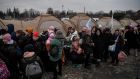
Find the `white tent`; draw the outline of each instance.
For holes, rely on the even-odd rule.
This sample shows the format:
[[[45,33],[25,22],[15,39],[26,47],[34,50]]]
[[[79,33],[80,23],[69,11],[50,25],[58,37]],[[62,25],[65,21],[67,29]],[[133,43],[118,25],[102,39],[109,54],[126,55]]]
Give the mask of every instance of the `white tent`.
[[[34,31],[37,31],[35,27],[36,27],[37,24],[38,26],[38,20],[36,19],[34,20],[30,20],[26,21],[22,20],[3,20],[3,21],[5,25],[9,24],[13,24],[16,32],[18,30],[23,30],[24,31],[28,28],[33,28]]]
[[[123,18],[125,19],[120,20],[120,22],[122,25],[123,26],[129,26],[127,25],[137,26],[138,24],[134,21],[133,20],[128,18]]]
[[[56,27],[56,28],[61,30],[64,34],[65,36],[65,32],[64,27],[65,29],[63,22],[62,22],[58,19],[55,17],[48,14],[47,15],[43,15],[39,16],[32,20],[25,21],[21,20],[22,21],[18,20],[3,20],[3,21],[6,25],[9,24],[14,24],[15,28],[15,30],[23,30],[24,31],[28,28],[33,28],[33,31],[38,31],[39,32],[46,31],[47,30],[49,26],[53,26]]]
[[[136,20],[137,23],[140,24],[140,20]]]
[[[107,28],[112,28],[112,32],[113,31],[116,29],[122,28],[123,27],[120,23],[120,22],[114,19],[113,18],[113,23],[112,22],[112,18],[110,17],[104,17],[100,19],[99,18],[98,25],[100,25],[104,27],[102,28],[109,27]],[[111,25],[113,24],[113,26]]]
[[[75,28],[75,24],[69,20],[67,19],[63,19],[62,21],[64,24],[66,32],[67,32],[69,27],[71,27]]]
[[[53,16],[49,15],[42,15],[36,18],[37,20],[38,18],[38,26],[37,24],[36,29],[40,32],[47,30],[49,26],[53,26],[58,29],[61,30],[65,35],[66,33],[66,32],[64,28],[65,28],[63,22],[60,21],[60,20]]]
[[[90,17],[86,15],[81,13],[82,14],[77,14],[77,15],[71,18],[71,21],[76,25],[76,29],[77,31],[81,31],[81,27],[84,26],[86,26],[87,23],[90,18]],[[93,23],[95,24],[94,21]]]

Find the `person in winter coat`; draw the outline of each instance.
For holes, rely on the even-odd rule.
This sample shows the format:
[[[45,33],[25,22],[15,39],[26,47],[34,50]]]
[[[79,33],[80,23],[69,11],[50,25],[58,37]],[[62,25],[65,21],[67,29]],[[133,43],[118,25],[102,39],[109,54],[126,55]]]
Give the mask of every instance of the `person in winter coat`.
[[[81,63],[82,64],[84,60],[84,52],[81,48],[79,42],[79,37],[78,39],[75,35],[75,37],[73,37],[72,46],[70,53],[71,51],[71,58],[73,66],[74,67],[79,67]]]
[[[25,34],[22,30],[17,30],[16,33],[16,37],[15,41],[17,42],[20,38],[23,38],[21,37],[26,35]]]
[[[40,53],[40,57],[44,65],[45,70],[47,71],[47,67],[49,70],[48,66],[49,65],[45,62],[48,61],[48,56],[46,48],[45,44],[46,46],[46,41],[49,37],[49,35],[48,31],[43,31],[39,37],[39,38],[38,37],[38,33],[37,36],[35,32],[35,36],[33,33],[33,36],[37,37],[38,39],[36,39],[35,38],[34,43],[35,41],[37,46],[36,47],[40,46],[40,45],[42,46],[38,48],[40,49],[37,48]],[[41,52],[40,50],[41,48]],[[47,58],[47,59],[46,60],[46,58]]]
[[[63,31],[58,30],[56,33],[55,40],[56,38],[59,42],[60,40],[60,44],[61,43],[59,48],[60,50],[58,58],[59,59],[58,62],[58,66],[59,72],[58,70],[58,75],[62,76],[62,65],[65,61],[64,58],[65,56],[63,46],[64,48],[64,42],[65,38],[62,32]]]
[[[11,34],[12,39],[15,40],[16,40],[16,34],[14,30],[14,25],[13,24],[9,24],[7,25],[8,29],[8,33]]]
[[[138,39],[139,35],[138,29],[139,28],[135,27],[133,29],[133,38],[132,43],[133,41],[132,48],[134,49],[135,55],[136,56],[138,56],[138,47],[139,37]]]
[[[73,28],[71,30],[70,40],[72,41],[72,38],[75,36],[79,38],[78,32]]]
[[[25,45],[27,44],[27,40],[25,36],[25,33],[21,30],[17,30],[16,33],[16,40],[15,40],[17,43],[22,52],[23,55],[23,50]]]
[[[26,41],[27,44],[31,44],[32,40],[33,32],[33,28],[27,28],[26,31],[27,34],[25,35]]]
[[[111,55],[112,59],[111,63],[116,66],[116,64],[117,66],[119,62],[118,57],[119,52],[123,50],[124,43],[124,39],[122,37],[119,32],[119,30],[115,30],[115,32],[112,38],[112,42],[116,43],[115,51],[110,53],[112,54]]]
[[[0,49],[3,45],[4,44],[2,39],[3,35],[7,33],[8,32],[4,29],[0,29]]]
[[[45,62],[44,60],[45,65],[44,63],[45,67],[46,72],[47,71],[51,71],[51,65],[47,65],[50,64],[50,62],[48,54],[50,52],[48,52],[51,48],[50,44],[51,46],[51,41],[55,38],[55,34],[54,30],[55,30],[54,26],[49,26],[49,28],[47,30],[48,34],[48,38],[45,42],[45,49],[44,58]]]
[[[41,40],[43,39],[39,36],[39,32],[33,32],[32,43],[31,44],[33,45],[35,53],[36,53],[36,55],[40,57],[45,67],[47,67],[46,60],[47,54],[46,56],[45,48],[45,44],[44,40]]]
[[[8,29],[8,33],[11,34],[14,32],[14,25],[13,24],[9,24],[7,25]]]
[[[5,62],[0,58],[0,79],[9,79],[10,73]]]
[[[7,34],[4,34],[2,39],[3,39],[4,44],[1,48],[0,51],[1,49],[2,54],[6,57],[8,61],[7,65],[9,70],[11,74],[10,79],[18,79],[19,75],[18,61],[19,61],[21,56],[21,52],[18,47],[16,43],[12,40],[11,36],[8,32]]]
[[[72,28],[73,27],[69,27],[67,32],[66,37],[64,44],[65,44],[64,49],[65,54],[66,58],[66,64],[69,59],[70,61],[70,51],[72,40],[70,40],[70,39],[72,35],[72,30],[71,32]]]
[[[104,43],[103,36],[100,29],[97,29],[95,33],[96,34],[93,41],[94,43],[94,45],[95,49],[93,54],[94,58],[98,63],[99,66],[99,63],[102,59],[103,58],[104,46],[105,44]]]
[[[140,25],[136,26],[138,27],[138,34],[139,32],[138,37],[138,51],[140,51]]]
[[[58,64],[58,71],[59,69],[58,73],[61,77],[62,73],[62,58],[61,60],[62,56],[63,49],[64,43],[64,39],[63,41],[64,38],[63,33],[61,31],[57,31],[56,34],[56,36],[52,39],[51,40],[50,38],[50,42],[49,39],[48,37],[48,42],[49,42],[51,43],[48,44],[47,42],[48,45],[46,46],[50,48],[47,48],[48,52],[48,55],[50,63],[49,63],[53,72],[54,78],[52,79],[57,79],[57,69],[56,68]]]
[[[124,34],[124,39],[125,43],[124,46],[124,50],[128,56],[129,54],[130,56],[130,52],[129,52],[131,47],[130,46],[130,40],[129,42],[130,38],[129,37],[131,32],[130,29],[130,27],[128,26],[126,26],[124,32],[125,36]]]
[[[52,32],[49,36],[49,37],[46,41],[46,45],[45,43],[47,51],[51,50],[50,49],[50,45],[51,41],[55,38],[55,34],[53,33]]]
[[[94,43],[94,40],[96,36],[96,31],[98,28],[97,27],[93,27],[91,30],[91,38]],[[91,63],[96,63],[96,61],[93,54],[94,54],[95,50],[95,46],[92,46],[92,60],[93,62]]]
[[[127,27],[125,30],[126,30],[125,35],[125,50],[128,56],[129,54],[130,56],[130,49],[134,48],[136,43],[136,35],[134,33],[134,29],[132,27],[128,26]]]
[[[72,27],[69,27],[66,35],[67,37],[71,35],[71,33]]]
[[[54,29],[55,29],[54,26],[50,26],[48,29],[48,38],[45,43],[46,47],[46,50],[49,51],[50,49],[50,45],[51,41],[55,38],[55,34]]]
[[[48,31],[43,31],[40,36],[42,43],[43,44],[45,45],[45,43],[48,38]]]
[[[34,49],[38,56],[41,57],[42,49],[43,48],[41,42],[42,44],[39,34],[39,32],[33,32],[33,37],[32,38],[33,40],[31,44],[34,46]]]
[[[24,47],[24,52],[23,57],[20,64],[20,68],[23,74],[23,79],[41,79],[44,72],[44,69],[43,64],[40,58],[41,57],[38,57],[34,51],[34,48],[32,44],[29,44]],[[29,71],[31,67],[32,69],[33,67],[34,66],[30,67],[28,67],[32,64],[30,63],[34,63],[36,65],[33,65],[41,68],[38,68],[37,73],[38,71],[37,75],[35,72],[37,71],[32,72],[34,71]],[[31,73],[35,73],[32,75],[28,75]]]
[[[87,27],[83,27],[82,30],[82,31],[83,32],[79,33],[80,37],[81,40],[82,38],[82,42],[81,47],[83,49],[86,56],[85,61],[85,68],[89,69],[90,67],[90,62],[91,64],[90,59],[91,61],[90,56],[90,55],[92,52],[92,46],[94,46],[94,42],[93,44],[91,37],[90,32]]]
[[[103,59],[104,62],[108,62],[107,61],[109,57],[109,53],[108,48],[111,43],[111,40],[112,36],[111,32],[109,28],[106,28],[103,33],[102,35],[103,35],[104,44],[104,48]]]

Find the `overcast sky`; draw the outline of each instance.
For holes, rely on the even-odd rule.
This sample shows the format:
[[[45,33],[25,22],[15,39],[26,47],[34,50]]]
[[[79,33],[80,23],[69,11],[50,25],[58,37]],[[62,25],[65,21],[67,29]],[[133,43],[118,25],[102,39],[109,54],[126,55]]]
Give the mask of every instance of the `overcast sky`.
[[[52,7],[55,10],[62,10],[62,3],[64,6],[64,10],[73,10],[78,12],[82,12],[84,9],[83,10],[84,5],[86,7],[86,11],[90,11],[95,12],[103,10],[103,11],[107,12],[111,10],[130,10],[128,9],[135,10],[140,10],[140,0],[0,0],[0,10],[6,11],[7,8],[13,8],[14,6],[19,8],[22,12],[24,9],[28,9],[33,8],[40,11],[45,12],[46,12],[48,7]]]

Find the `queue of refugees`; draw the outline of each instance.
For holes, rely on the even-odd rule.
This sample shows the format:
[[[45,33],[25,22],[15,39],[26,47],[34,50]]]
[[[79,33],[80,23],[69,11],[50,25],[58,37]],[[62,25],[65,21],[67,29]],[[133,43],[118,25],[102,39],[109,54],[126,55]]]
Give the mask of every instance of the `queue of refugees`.
[[[34,32],[32,28],[27,28],[26,31],[20,30],[14,31],[14,25],[10,24],[8,30],[4,29],[0,29],[0,79],[20,79],[22,76],[22,79],[41,79],[43,74],[52,71],[53,73],[53,79],[57,79],[58,75],[62,76],[62,72],[63,66],[69,62],[73,63],[72,64],[71,66],[75,68],[83,67],[87,69],[91,69],[91,64],[95,64],[96,68],[100,67],[102,62],[109,63],[115,66],[119,65],[119,62],[124,62],[127,56],[131,55],[130,50],[131,49],[133,49],[135,53],[135,57],[139,55],[138,52],[140,48],[140,27],[139,25],[134,27],[130,26],[127,26],[123,29],[117,29],[112,33],[110,28],[106,28],[102,29],[103,28],[94,27],[90,30],[85,26],[81,27],[82,31],[78,32],[75,28],[69,27],[66,35],[65,37],[63,33],[61,30],[57,29],[53,26],[47,27],[49,28],[41,33],[35,31]]]

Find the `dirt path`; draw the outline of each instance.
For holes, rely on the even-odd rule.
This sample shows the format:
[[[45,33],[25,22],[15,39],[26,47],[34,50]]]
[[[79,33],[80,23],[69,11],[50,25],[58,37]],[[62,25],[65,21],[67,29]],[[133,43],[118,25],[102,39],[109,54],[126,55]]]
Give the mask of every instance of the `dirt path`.
[[[137,73],[138,70],[139,72],[138,74],[140,78],[140,55],[137,57],[133,56],[133,53],[130,57],[129,55],[125,63],[119,63],[119,65],[117,66],[112,66],[111,64],[107,63],[101,63],[101,67],[97,68],[96,68],[94,64],[91,65],[91,69],[89,70],[82,67],[84,66],[82,66],[79,68],[73,68],[71,63],[68,64],[63,67],[63,76],[58,78],[59,79],[136,79]],[[46,73],[44,77],[42,78],[45,79],[51,79],[52,77],[52,73]]]

